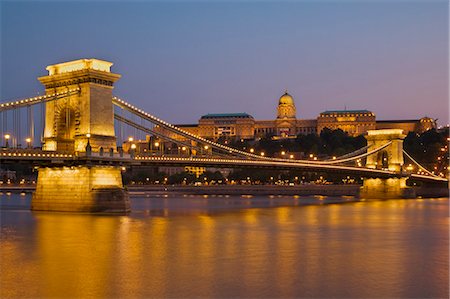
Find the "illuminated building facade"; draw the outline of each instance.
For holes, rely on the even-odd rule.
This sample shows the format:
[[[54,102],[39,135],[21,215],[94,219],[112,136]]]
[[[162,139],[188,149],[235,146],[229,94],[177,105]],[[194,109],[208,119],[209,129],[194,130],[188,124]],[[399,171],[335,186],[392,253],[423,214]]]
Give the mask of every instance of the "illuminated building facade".
[[[328,128],[332,130],[340,129],[346,132],[350,135],[355,136],[362,134],[370,130],[374,130],[376,126],[375,114],[367,110],[333,110],[331,111],[327,111],[320,113],[317,119],[317,132],[321,132],[323,129]]]
[[[366,110],[333,110],[321,112],[316,119],[297,119],[297,112],[293,97],[287,91],[278,99],[277,114],[276,120],[255,120],[254,117],[246,113],[233,113],[207,114],[201,117],[198,124],[182,125],[176,125],[189,132],[209,139],[216,140],[220,138],[227,138],[231,137],[245,139],[253,139],[269,136],[275,139],[290,138],[294,138],[298,135],[319,134],[323,129],[328,128],[332,130],[340,129],[352,136],[360,135],[365,133],[369,130],[382,129],[402,129],[405,133],[412,132],[421,133],[432,128],[436,128],[436,123],[433,119],[426,117],[415,120],[376,120],[376,116],[373,112]],[[178,139],[182,137],[173,135],[169,132],[163,132],[173,138]]]
[[[250,139],[254,137],[254,132],[255,122],[254,118],[250,115],[246,113],[232,113],[230,114],[208,114],[201,117],[199,121],[198,128],[198,135],[204,137],[213,139],[217,139],[222,136],[238,136],[239,138]]]
[[[437,125],[435,120],[431,118],[427,117],[422,118],[417,120],[386,120],[376,121],[376,129],[401,129],[405,132],[411,132],[422,133],[433,128],[437,129]]]

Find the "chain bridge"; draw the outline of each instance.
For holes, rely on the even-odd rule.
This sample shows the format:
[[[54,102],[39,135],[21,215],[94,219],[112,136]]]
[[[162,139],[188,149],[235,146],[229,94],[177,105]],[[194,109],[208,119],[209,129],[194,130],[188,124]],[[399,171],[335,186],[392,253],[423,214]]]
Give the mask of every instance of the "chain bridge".
[[[121,76],[110,71],[112,63],[96,59],[83,59],[47,66],[48,75],[38,78],[45,87],[45,95],[0,103],[0,131],[4,138],[4,145],[0,153],[0,163],[29,163],[38,167],[37,187],[32,199],[32,209],[44,211],[121,212],[130,211],[128,196],[122,185],[121,168],[131,166],[195,166],[225,168],[263,168],[310,171],[328,173],[332,172],[363,177],[364,181],[360,196],[380,198],[414,197],[414,190],[406,186],[406,180],[410,178],[429,183],[448,183],[447,179],[440,177],[425,169],[403,150],[404,133],[397,129],[373,130],[367,132],[367,146],[350,154],[328,160],[299,160],[267,157],[238,149],[195,135],[157,117],[112,94],[114,84]],[[123,134],[131,131],[136,136],[150,135],[187,150],[189,154],[156,154],[137,153],[133,147],[125,151],[121,146],[126,139]],[[405,156],[421,170],[421,175],[404,169],[404,163]],[[356,161],[365,161],[365,165],[355,166]],[[41,146],[34,146],[38,141]]]

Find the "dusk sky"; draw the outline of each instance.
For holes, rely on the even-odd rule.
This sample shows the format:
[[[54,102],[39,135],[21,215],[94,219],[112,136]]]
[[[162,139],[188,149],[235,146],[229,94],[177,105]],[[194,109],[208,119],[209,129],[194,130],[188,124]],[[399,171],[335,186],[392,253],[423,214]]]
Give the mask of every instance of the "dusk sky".
[[[246,112],[261,120],[275,118],[278,99],[286,88],[294,98],[297,109],[297,118],[316,118],[321,111],[341,109],[367,109],[375,113],[378,120],[399,119],[416,119],[425,116],[439,119],[438,125],[445,125],[449,122],[448,109],[448,1],[294,1],[278,2],[262,1],[178,2],[140,1],[123,3],[106,1],[52,2],[1,1],[1,101],[33,96],[44,91],[36,77],[48,74],[44,68],[48,65],[83,58],[97,58],[113,62],[112,71],[122,75],[115,88],[114,94],[159,117],[173,123],[196,123],[201,115],[209,113]]]

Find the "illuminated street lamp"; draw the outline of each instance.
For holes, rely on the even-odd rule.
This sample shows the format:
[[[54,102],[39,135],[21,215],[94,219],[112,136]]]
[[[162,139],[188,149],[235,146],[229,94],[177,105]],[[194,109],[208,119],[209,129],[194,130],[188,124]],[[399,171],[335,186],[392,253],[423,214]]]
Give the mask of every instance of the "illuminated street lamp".
[[[136,144],[132,143],[134,144],[131,144],[129,152],[131,158],[134,158],[135,154]]]
[[[250,150],[250,153],[254,153],[254,149],[252,147]]]
[[[9,146],[9,140],[11,136],[9,134],[5,134],[4,136],[6,143],[5,141],[6,144],[5,145],[7,149]]]
[[[162,146],[160,149],[160,145],[161,145],[159,141],[155,141],[153,144],[155,148],[155,153],[156,151],[157,150],[162,151]]]
[[[134,140],[134,138],[130,136],[128,139],[129,142],[133,142]]]
[[[287,153],[285,151],[281,151],[281,155],[285,155]]]
[[[263,152],[261,152],[260,155],[263,156],[266,154]]]
[[[205,153],[203,154],[208,154],[208,151],[209,147],[210,146],[207,145],[203,146],[204,151],[205,149]]]
[[[183,147],[179,147],[179,156],[180,154],[184,155],[187,149],[186,146],[181,146]],[[181,148],[181,153],[180,151]]]
[[[290,159],[294,159],[294,155],[292,153],[289,157]]]
[[[31,140],[32,142],[31,138],[28,137],[28,139],[27,137],[25,141],[27,142],[27,148],[31,148]]]

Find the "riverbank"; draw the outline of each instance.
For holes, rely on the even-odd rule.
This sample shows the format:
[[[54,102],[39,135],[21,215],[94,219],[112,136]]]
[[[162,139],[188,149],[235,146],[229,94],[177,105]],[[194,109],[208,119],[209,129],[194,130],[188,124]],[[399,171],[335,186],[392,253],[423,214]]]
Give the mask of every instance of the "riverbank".
[[[267,185],[225,185],[203,186],[182,186],[160,185],[132,185],[130,186],[126,186],[131,195],[138,194],[142,192],[167,193],[197,194],[198,195],[287,195],[292,196],[296,195],[301,196],[313,195],[332,196],[359,196],[360,185],[301,185],[289,186]]]
[[[337,197],[342,196],[350,196],[359,197],[360,189],[360,185],[319,185],[310,184],[306,185],[285,186],[271,185],[224,185],[202,186],[155,185],[129,185],[125,187],[130,193],[130,195],[139,194],[143,192],[158,194],[176,193],[181,194],[214,195],[270,195],[305,196],[316,195]],[[449,197],[449,189],[442,187],[413,187],[417,196],[424,197]],[[35,185],[5,185],[0,187],[0,192],[33,192],[35,189]]]

